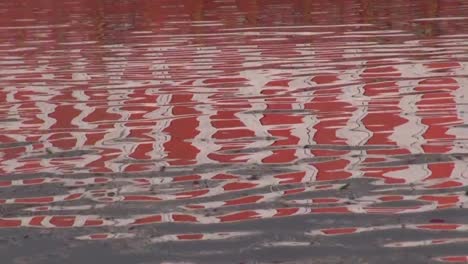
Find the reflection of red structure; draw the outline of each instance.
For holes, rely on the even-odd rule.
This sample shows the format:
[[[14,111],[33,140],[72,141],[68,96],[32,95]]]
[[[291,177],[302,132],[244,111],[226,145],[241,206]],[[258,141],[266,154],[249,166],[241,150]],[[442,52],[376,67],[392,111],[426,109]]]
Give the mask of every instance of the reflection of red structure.
[[[335,236],[355,234],[365,232],[369,232],[387,230],[395,230],[402,229],[415,230],[438,231],[454,231],[463,232],[468,230],[468,226],[465,224],[457,224],[440,223],[436,224],[421,224],[399,225],[373,226],[374,227],[354,227],[332,228],[316,230],[313,230],[307,233],[308,235],[313,236],[318,236],[322,235],[329,236]]]
[[[467,186],[463,144],[466,139],[463,123],[463,105],[467,104],[464,79],[467,62],[460,54],[468,38],[458,33],[468,25],[465,20],[440,23],[435,20],[453,16],[463,4],[452,1],[392,1],[375,5],[368,1],[286,1],[276,0],[202,1],[107,1],[74,0],[63,2],[20,0],[17,5],[5,4],[10,11],[0,18],[1,57],[0,82],[0,173],[7,176],[0,181],[0,190],[30,188],[31,194],[0,198],[0,206],[32,206],[24,209],[29,215],[0,218],[0,228],[79,228],[128,227],[167,223],[218,224],[298,216],[379,214],[394,215],[429,212],[466,207],[467,197],[462,191],[435,194],[433,190]],[[241,232],[197,233],[154,236],[151,242],[221,240],[249,234]],[[402,229],[401,226],[385,225],[372,227],[323,228],[308,235],[347,235],[380,230]],[[407,224],[405,228],[422,231],[467,231],[465,224],[432,223],[428,224]],[[150,212],[109,218],[95,211],[117,205]],[[133,239],[134,233],[99,233],[76,237],[83,240]],[[391,247],[467,242],[463,240],[406,241],[385,245]],[[353,179],[370,179],[370,185],[360,185],[355,198]],[[41,193],[52,185],[62,191]],[[402,195],[401,191],[417,190],[416,195]],[[57,174],[29,176],[25,174],[43,172]],[[442,258],[447,261],[466,258],[462,256]],[[35,8],[45,8],[44,12],[34,12]]]
[[[24,86],[28,84],[26,77],[52,83],[59,79],[77,88],[49,88],[45,104],[34,103],[34,98],[42,97],[41,93],[25,89],[13,92],[2,91],[2,99],[7,103],[13,98],[19,102],[20,124],[15,128],[20,129],[26,126],[27,137],[13,139],[10,133],[4,133],[2,142],[29,141],[40,141],[29,148],[21,147],[10,148],[1,160],[10,161],[10,165],[1,167],[4,172],[38,170],[58,167],[68,171],[78,164],[87,170],[99,172],[114,171],[138,171],[151,170],[159,167],[143,163],[127,164],[114,164],[122,159],[150,160],[166,158],[166,165],[182,165],[197,164],[197,159],[212,160],[216,162],[246,162],[242,155],[220,155],[216,152],[206,153],[193,140],[212,140],[198,137],[208,124],[215,131],[211,136],[216,140],[214,150],[223,150],[246,147],[256,142],[250,142],[233,144],[230,140],[261,135],[279,139],[263,146],[291,146],[291,148],[273,150],[258,161],[275,164],[293,162],[298,158],[298,151],[294,147],[304,142],[319,144],[346,145],[348,139],[338,134],[339,130],[349,125],[347,121],[358,107],[341,98],[347,88],[342,86],[342,75],[353,68],[340,66],[337,70],[310,74],[303,80],[319,88],[308,93],[309,101],[301,101],[287,93],[300,87],[295,84],[302,77],[286,71],[278,72],[281,77],[265,81],[263,86],[254,87],[256,73],[268,79],[274,76],[259,74],[274,65],[281,66],[280,61],[299,60],[306,50],[314,53],[313,58],[320,61],[347,60],[347,50],[311,44],[308,49],[302,44],[311,37],[300,38],[284,43],[283,38],[278,38],[281,49],[275,47],[274,42],[257,42],[257,36],[242,37],[247,45],[234,47],[221,44],[217,38],[205,37],[203,44],[193,47],[189,45],[180,50],[170,45],[171,37],[164,37],[168,44],[155,48],[157,63],[147,59],[154,47],[130,49],[125,46],[114,47],[97,42],[70,45],[70,58],[83,63],[70,73],[58,67],[51,71],[18,73],[12,84]],[[364,84],[362,96],[368,97],[367,112],[361,121],[371,135],[365,145],[390,145],[398,147],[393,150],[370,150],[368,160],[373,161],[372,155],[409,154],[407,150],[391,138],[394,129],[410,121],[401,116],[398,81],[374,81],[378,79],[400,78],[402,73],[393,60],[376,60],[365,61],[366,66],[360,75]],[[446,153],[451,147],[430,142],[435,139],[454,140],[456,136],[448,134],[447,123],[454,124],[459,120],[455,114],[453,92],[459,88],[453,78],[429,79],[421,81],[414,91],[423,93],[416,105],[421,116],[421,124],[428,127],[422,137],[428,142],[421,146],[426,153]],[[20,161],[23,151],[39,151],[47,147],[56,150],[94,148],[100,152],[92,157],[44,161],[30,160],[26,162]],[[354,173],[346,171],[351,162],[347,158],[312,165],[317,171],[314,177],[318,180],[346,179]],[[196,1],[186,9],[194,14],[194,20],[203,19],[203,13],[220,6],[209,1]],[[454,60],[449,62],[425,62],[426,73],[454,70],[462,64]],[[428,164],[432,172],[429,178],[447,177],[454,164]],[[310,110],[317,114],[312,128],[315,132],[302,131],[305,117],[296,110]],[[238,8],[247,16],[252,16],[252,10],[269,3],[256,0],[247,6],[238,0]],[[387,178],[388,182],[398,183],[404,180],[385,176],[387,172],[408,168],[385,168],[380,172],[367,172],[367,176]],[[349,151],[315,149],[310,151],[310,156],[346,155]],[[453,110],[444,109],[443,115],[433,118],[426,115],[426,110],[435,109],[432,105],[451,105]],[[40,66],[35,60],[44,50],[25,52],[30,68]],[[259,66],[247,67],[251,59],[248,51],[253,43],[258,54],[255,59]],[[127,3],[125,8],[116,6],[116,14],[129,18],[122,10],[138,10],[138,6]],[[248,109],[256,110],[260,106],[264,111],[252,119],[246,115],[238,115]],[[96,49],[101,56],[91,53],[73,53],[73,47]],[[67,61],[65,57],[58,56],[50,58],[57,63],[73,65],[74,61]],[[208,96],[195,96],[197,90],[205,87],[212,91]],[[43,130],[42,135],[33,135],[29,129],[40,126]],[[200,115],[207,115],[211,122],[201,125]],[[299,1],[294,5],[312,7],[310,1]],[[61,33],[64,29],[59,25],[50,32]],[[255,90],[256,96],[249,98],[247,90]],[[444,92],[430,93],[424,92],[437,89]],[[207,104],[212,111],[201,110]],[[206,34],[202,27],[196,34]],[[347,44],[334,40],[336,46]],[[300,29],[287,29],[292,34]],[[248,23],[255,23],[252,18],[247,18]],[[256,117],[257,127],[251,127]],[[62,43],[57,43],[53,45],[58,49]],[[118,59],[111,56],[125,54]],[[236,38],[226,35],[225,40]],[[94,3],[85,0],[86,6]],[[434,45],[428,41],[421,44]],[[236,93],[247,96],[236,97]],[[443,12],[438,5],[437,12]],[[35,114],[28,114],[34,108]],[[107,84],[111,88],[102,89]],[[165,95],[157,94],[163,90]],[[113,29],[109,24],[107,30]]]
[[[450,77],[444,78],[439,77],[421,81],[419,86],[414,89],[417,91],[437,91],[433,93],[422,94],[419,106],[422,117],[422,122],[427,128],[423,136],[427,143],[422,146],[425,153],[449,153],[453,147],[451,143],[457,137],[448,133],[450,125],[459,124],[460,121],[457,115],[456,102],[453,96],[455,91],[460,88],[455,79]],[[428,179],[441,178],[449,178],[452,174],[455,164],[450,162],[445,163],[429,164],[428,169],[432,172]],[[459,62],[445,63],[436,62],[425,65],[429,71],[448,70],[460,67]]]
[[[182,223],[205,224],[216,224],[265,219],[285,217],[310,215],[321,214],[383,214],[394,215],[410,213],[431,211],[434,209],[432,205],[426,206],[386,207],[380,207],[360,205],[341,205],[343,206],[323,207],[314,208],[306,207],[293,207],[270,209],[256,209],[240,211],[236,211],[216,216],[208,216],[200,214],[171,213],[148,215],[140,215],[124,218],[109,220],[99,216],[77,215],[64,216],[60,215],[46,215],[27,217],[5,218],[0,218],[0,228],[14,228],[25,227],[48,228],[96,227],[113,226],[133,226],[166,223]],[[449,204],[442,209],[449,208],[460,208],[455,204]]]
[[[468,262],[468,256],[447,256],[443,257],[435,258],[435,260],[440,261],[446,263],[464,263]]]

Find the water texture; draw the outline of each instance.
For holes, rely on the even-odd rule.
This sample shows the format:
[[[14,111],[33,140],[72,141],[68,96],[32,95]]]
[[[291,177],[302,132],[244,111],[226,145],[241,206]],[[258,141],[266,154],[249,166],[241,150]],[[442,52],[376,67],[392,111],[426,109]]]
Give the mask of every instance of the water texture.
[[[317,1],[311,0],[154,0],[21,0],[0,2],[0,263],[13,264],[73,263],[132,264],[171,263],[468,263],[468,13],[468,1],[439,0],[389,1],[354,0]]]

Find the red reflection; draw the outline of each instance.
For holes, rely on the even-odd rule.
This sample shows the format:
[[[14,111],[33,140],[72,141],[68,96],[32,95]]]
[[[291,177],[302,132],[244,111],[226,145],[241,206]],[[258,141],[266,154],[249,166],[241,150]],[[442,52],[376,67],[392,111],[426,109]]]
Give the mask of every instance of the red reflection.
[[[169,223],[181,223],[194,228],[194,232],[151,237],[152,242],[223,240],[252,234],[241,231],[207,233],[197,229],[204,225],[268,220],[280,218],[332,215],[339,221],[341,215],[391,215],[431,213],[449,209],[463,210],[467,203],[466,130],[468,97],[466,76],[467,6],[463,1],[339,1],[281,0],[229,1],[200,0],[188,1],[94,1],[90,0],[46,1],[19,0],[0,4],[0,83],[0,189],[0,206],[6,210],[23,207],[11,216],[0,218],[0,228],[113,228],[75,237],[80,240],[142,239],[135,234],[114,232],[114,229]],[[329,227],[311,231],[308,235],[338,236],[377,231],[408,229],[429,232],[467,231],[466,224],[441,222],[361,227]],[[422,240],[395,241],[382,247],[414,247],[467,242],[464,237]],[[437,259],[445,262],[467,259],[465,255]]]

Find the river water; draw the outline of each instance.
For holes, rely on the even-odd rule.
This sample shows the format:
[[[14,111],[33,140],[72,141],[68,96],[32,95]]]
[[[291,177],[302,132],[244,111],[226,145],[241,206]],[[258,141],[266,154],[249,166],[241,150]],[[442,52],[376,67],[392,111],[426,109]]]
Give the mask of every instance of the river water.
[[[159,263],[421,263],[468,262],[468,222],[466,217],[468,174],[468,1],[436,0],[392,1],[350,0],[319,1],[307,0],[154,0],[21,0],[0,2],[0,263],[140,264]]]

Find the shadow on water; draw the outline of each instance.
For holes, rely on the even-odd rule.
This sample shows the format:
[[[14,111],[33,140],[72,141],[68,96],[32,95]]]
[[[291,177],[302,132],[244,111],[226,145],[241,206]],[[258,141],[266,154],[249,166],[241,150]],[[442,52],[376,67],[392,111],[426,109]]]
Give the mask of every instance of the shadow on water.
[[[468,261],[466,216],[468,176],[467,150],[468,102],[468,2],[447,0],[385,1],[355,0],[344,1],[282,0],[223,1],[203,0],[184,1],[150,0],[96,1],[92,0],[40,1],[0,1],[0,252],[2,263],[199,263],[417,263],[464,262]]]

